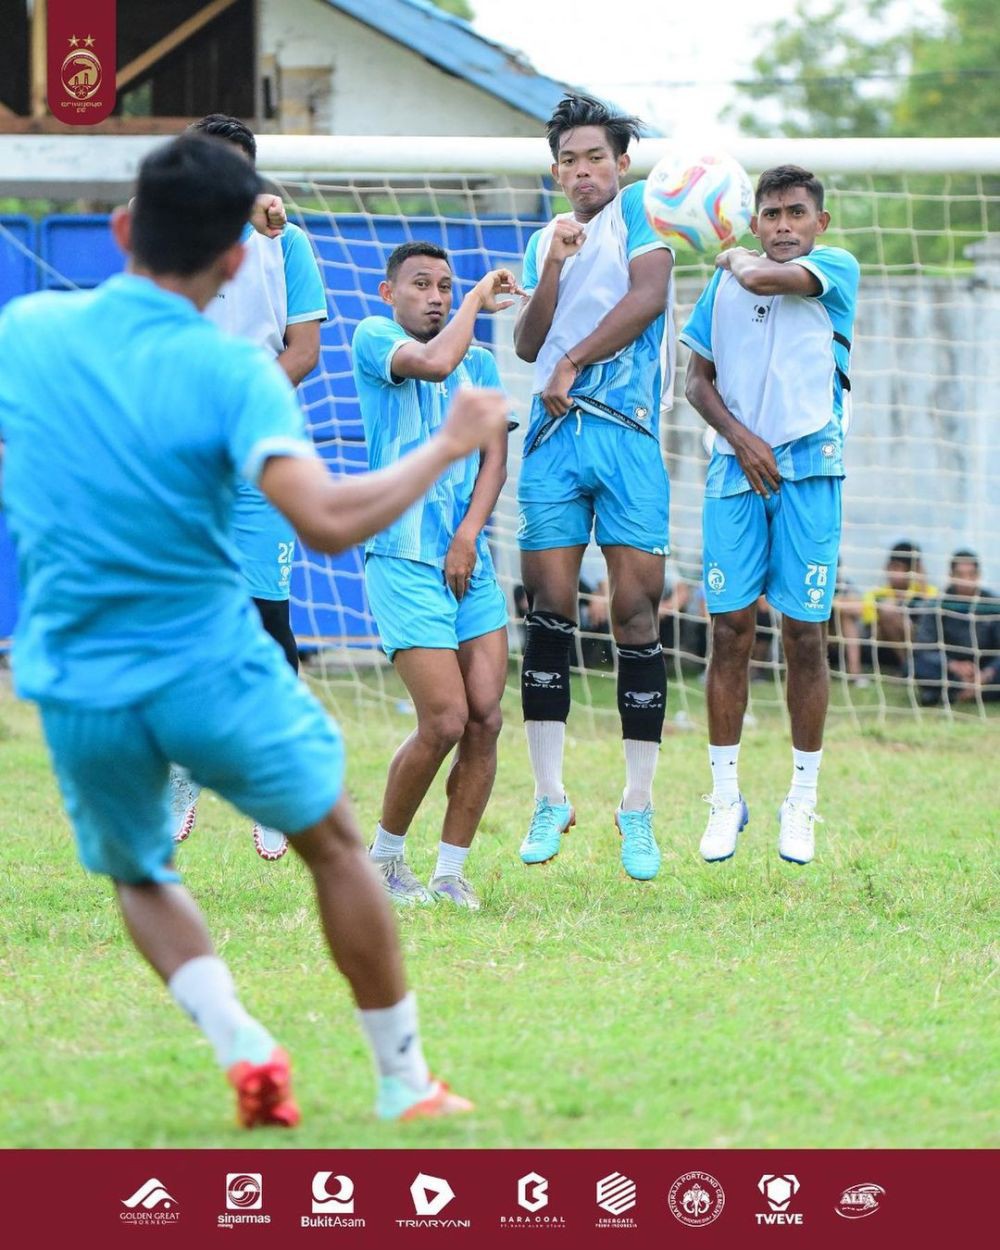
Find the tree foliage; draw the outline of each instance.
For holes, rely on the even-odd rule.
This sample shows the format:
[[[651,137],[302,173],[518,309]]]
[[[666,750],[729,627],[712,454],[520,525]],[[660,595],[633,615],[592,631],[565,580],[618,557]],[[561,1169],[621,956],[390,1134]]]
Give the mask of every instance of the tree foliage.
[[[474,10],[468,0],[432,0],[435,6],[444,11],[459,18],[471,22],[474,17]]]

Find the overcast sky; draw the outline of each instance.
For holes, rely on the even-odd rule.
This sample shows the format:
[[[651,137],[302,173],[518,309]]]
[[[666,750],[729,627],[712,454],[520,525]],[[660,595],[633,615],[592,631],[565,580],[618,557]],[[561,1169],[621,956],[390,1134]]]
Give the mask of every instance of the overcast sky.
[[[752,5],[743,0],[712,0],[702,9],[696,0],[680,5],[666,0],[470,0],[475,14],[473,24],[483,35],[524,52],[539,72],[609,97],[667,133],[724,138],[734,133],[732,123],[721,123],[719,114],[734,97],[732,81],[750,77],[750,65],[772,25],[793,13],[796,0],[768,0],[767,5]],[[901,16],[915,9],[935,10],[938,0],[896,0]]]

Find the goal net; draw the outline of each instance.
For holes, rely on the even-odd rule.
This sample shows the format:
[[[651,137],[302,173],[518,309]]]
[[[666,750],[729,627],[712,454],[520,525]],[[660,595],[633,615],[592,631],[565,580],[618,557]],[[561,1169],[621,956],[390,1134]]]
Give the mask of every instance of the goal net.
[[[842,556],[830,642],[833,716],[933,715],[987,717],[999,705],[1000,603],[977,592],[966,560],[957,583],[950,563],[954,551],[975,552],[981,592],[1000,588],[1000,141],[827,141],[735,143],[732,150],[753,175],[769,165],[794,162],[813,169],[826,184],[832,224],[825,241],[849,248],[861,261],[863,274],[852,361],[853,418],[847,445]],[[564,205],[547,176],[547,155],[542,140],[260,137],[260,163],[314,243],[330,305],[320,365],[300,390],[313,437],[334,473],[356,473],[368,464],[351,370],[350,339],[363,316],[387,312],[376,291],[389,253],[401,241],[424,238],[447,247],[454,264],[457,302],[486,269],[503,264],[519,271],[528,237]],[[686,351],[679,348],[676,373],[661,421],[662,447],[671,480],[671,549],[659,622],[672,684],[670,715],[677,728],[703,722],[708,627],[701,588],[701,507],[706,458],[703,422],[683,399]],[[310,671],[339,699],[388,710],[406,697],[381,655],[365,592],[361,551],[331,558],[300,548],[293,578],[293,622]],[[120,263],[106,241],[103,216],[50,213],[2,218],[3,301],[21,285],[89,285]],[[518,570],[516,485],[531,394],[531,371],[512,351],[513,310],[477,322],[476,340],[494,352],[520,428],[511,436],[508,479],[491,524],[491,542],[509,606],[512,658],[519,654],[524,606]],[[582,569],[574,705],[599,721],[615,709],[614,650],[608,637],[605,566],[599,549],[590,548]],[[784,704],[780,624],[761,603],[752,670],[751,713],[757,714]],[[711,274],[711,260],[678,249],[675,268],[679,325]],[[663,141],[646,140],[635,150],[632,173],[641,177],[663,149]],[[63,199],[93,192],[79,171],[65,180]]]

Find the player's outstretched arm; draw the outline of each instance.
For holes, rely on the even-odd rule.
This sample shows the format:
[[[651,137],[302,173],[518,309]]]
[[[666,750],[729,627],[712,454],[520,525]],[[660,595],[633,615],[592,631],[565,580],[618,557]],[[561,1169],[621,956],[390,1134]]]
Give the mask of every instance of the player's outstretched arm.
[[[425,343],[411,339],[396,351],[392,358],[392,372],[395,377],[437,382],[444,381],[457,367],[467,353],[472,342],[476,317],[482,312],[495,313],[511,306],[514,299],[503,299],[498,296],[524,294],[511,270],[503,268],[489,271],[465,297],[456,314],[440,332]]]
[[[501,391],[469,388],[459,392],[441,429],[423,445],[383,470],[355,476],[333,479],[320,460],[280,456],[269,458],[259,480],[260,489],[289,520],[306,543],[317,550],[332,553],[341,552],[385,528],[427,491],[450,464],[506,436],[509,401]]]
[[[815,296],[821,293],[822,285],[814,273],[798,264],[792,259],[784,262],[772,260],[758,252],[748,248],[734,247],[719,253],[716,259],[716,267],[729,270],[744,289],[759,295],[792,294],[804,296]]]
[[[781,480],[773,452],[768,444],[746,428],[727,408],[715,384],[716,370],[712,361],[692,350],[687,369],[685,394],[688,401],[711,427],[729,442],[754,492],[766,498],[779,489]]]

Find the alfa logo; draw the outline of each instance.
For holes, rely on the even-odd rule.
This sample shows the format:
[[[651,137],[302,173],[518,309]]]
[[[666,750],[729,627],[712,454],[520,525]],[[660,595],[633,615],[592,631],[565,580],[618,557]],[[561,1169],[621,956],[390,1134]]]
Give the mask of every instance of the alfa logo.
[[[847,1187],[835,1207],[836,1214],[846,1219],[862,1219],[873,1214],[879,1209],[880,1201],[885,1195],[884,1187],[874,1183],[863,1183]]]
[[[518,1204],[524,1209],[532,1213],[536,1212],[548,1204],[548,1180],[536,1173],[532,1172],[520,1178],[518,1182]]]
[[[455,1195],[450,1185],[446,1180],[425,1174],[419,1173],[410,1188],[416,1214],[420,1216],[436,1216],[451,1202]]]

